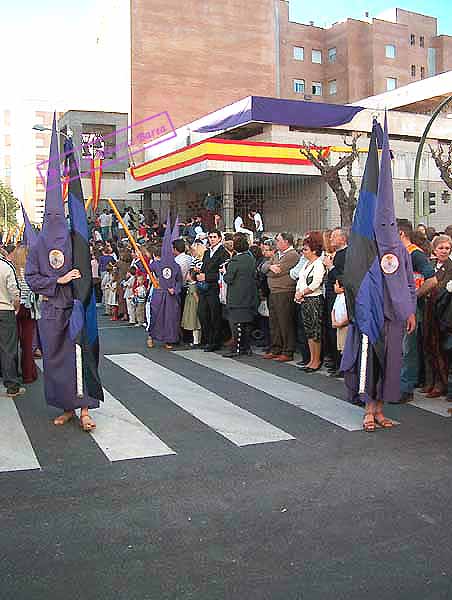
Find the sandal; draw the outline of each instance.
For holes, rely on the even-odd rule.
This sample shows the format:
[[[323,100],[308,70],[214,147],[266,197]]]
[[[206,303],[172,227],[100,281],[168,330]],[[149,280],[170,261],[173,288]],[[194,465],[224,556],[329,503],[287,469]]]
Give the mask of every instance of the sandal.
[[[392,420],[384,416],[383,413],[376,413],[374,417],[374,419],[377,424],[378,425],[383,428],[391,428],[395,425],[394,424]]]
[[[375,431],[376,428],[374,415],[371,413],[366,413],[363,422],[363,429],[367,432],[371,432]]]
[[[96,428],[96,424],[88,414],[86,414],[80,416],[80,427],[81,427],[83,431],[89,432],[95,429]]]
[[[69,422],[70,421],[75,417],[75,411],[65,411],[63,414],[57,417],[53,420],[53,424],[57,426],[62,426]]]
[[[153,339],[150,337],[148,337],[146,344],[148,348],[153,348],[154,346]]]

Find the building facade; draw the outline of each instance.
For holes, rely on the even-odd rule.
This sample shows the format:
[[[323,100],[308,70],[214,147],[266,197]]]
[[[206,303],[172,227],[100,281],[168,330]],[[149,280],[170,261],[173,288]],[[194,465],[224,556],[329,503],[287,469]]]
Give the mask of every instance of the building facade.
[[[313,145],[322,151],[332,165],[349,152],[352,132],[361,132],[357,142],[359,157],[353,164],[352,175],[359,191],[366,160],[372,123],[376,115],[382,124],[385,110],[357,107],[337,126],[311,126],[305,116],[313,106],[310,102],[266,98],[262,100],[272,108],[265,114],[245,111],[243,100],[190,124],[193,140],[186,146],[186,127],[179,128],[176,138],[162,145],[143,163],[132,168],[130,191],[143,194],[145,208],[153,209],[162,221],[168,208],[183,219],[200,213],[208,225],[215,211],[222,216],[226,229],[231,229],[234,217],[240,215],[246,222],[249,211],[258,210],[264,217],[265,231],[271,233],[288,230],[300,236],[308,230],[331,228],[341,223],[337,199],[317,169],[300,151],[306,144]],[[394,155],[393,166],[394,199],[397,217],[415,219],[413,189],[414,166],[420,138],[429,120],[429,116],[395,111],[388,111],[388,118],[391,149]],[[442,180],[427,146],[422,155],[419,183],[421,198],[427,198],[426,208],[416,214],[417,219],[440,230],[452,223],[451,209],[452,194]],[[433,124],[429,136],[430,140],[439,139],[445,144],[452,142],[452,120],[442,115]],[[235,115],[237,123],[226,130],[219,127],[222,115]],[[292,123],[281,124],[281,114],[293,116]],[[345,189],[349,187],[345,170],[339,173]],[[336,106],[334,110],[351,111],[353,106]],[[435,212],[430,212],[429,201],[434,203]]]
[[[183,12],[179,0],[131,0],[131,55],[132,123],[164,110],[168,110],[176,127],[192,121],[218,108],[251,94],[266,96],[343,104],[371,96],[452,69],[452,36],[437,35],[437,19],[400,9],[388,11],[379,17],[364,16],[362,20],[348,19],[326,28],[289,21],[289,0],[223,0],[186,0]]]
[[[126,113],[95,111],[81,111],[69,110],[59,118],[58,127],[62,133],[71,135],[79,164],[83,193],[86,200],[93,194],[91,177],[92,167],[91,161],[97,149],[101,153],[98,155],[103,157],[99,207],[107,206],[107,201],[110,197],[121,209],[126,204],[132,204],[140,201],[140,195],[127,194],[128,188],[126,178],[129,165],[128,144],[128,117]],[[63,153],[64,136],[62,136],[60,153]]]

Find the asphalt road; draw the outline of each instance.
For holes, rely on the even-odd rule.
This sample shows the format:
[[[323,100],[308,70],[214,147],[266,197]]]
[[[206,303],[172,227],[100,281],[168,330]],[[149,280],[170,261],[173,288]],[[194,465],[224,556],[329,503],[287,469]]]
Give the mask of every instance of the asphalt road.
[[[343,402],[343,384],[322,374],[303,375],[292,365],[281,365],[253,356],[238,362],[196,351],[174,352],[144,348],[144,330],[102,320],[101,327],[102,353],[101,372],[108,399],[98,413],[96,435],[83,433],[75,421],[60,429],[50,423],[56,411],[45,406],[41,378],[15,403],[0,397],[0,568],[0,600],[353,600],[452,599],[451,423],[441,402],[433,401],[426,406],[390,406],[387,414],[400,422],[396,429],[369,434],[359,430],[360,411]]]

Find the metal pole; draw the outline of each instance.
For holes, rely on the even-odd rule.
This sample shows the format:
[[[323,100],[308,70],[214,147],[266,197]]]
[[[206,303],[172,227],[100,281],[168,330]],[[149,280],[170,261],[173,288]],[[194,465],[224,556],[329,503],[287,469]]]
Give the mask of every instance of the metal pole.
[[[435,109],[422,135],[416,155],[414,177],[414,227],[419,224],[420,211],[419,192],[419,171],[423,148],[429,132],[434,121],[443,109],[452,99],[452,95],[447,98]]]

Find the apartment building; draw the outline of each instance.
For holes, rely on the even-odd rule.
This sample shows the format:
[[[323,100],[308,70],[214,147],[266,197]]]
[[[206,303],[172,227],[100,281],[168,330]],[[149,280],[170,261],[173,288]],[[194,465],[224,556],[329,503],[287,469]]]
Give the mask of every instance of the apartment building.
[[[343,104],[380,93],[452,69],[452,36],[437,35],[437,18],[397,8],[377,16],[364,15],[361,20],[347,18],[326,28],[289,21],[289,0],[236,0],[222,1],[186,0],[183,11],[179,0],[131,0],[131,65],[132,123],[164,110],[168,110],[176,127],[194,120],[205,114],[249,95],[257,95]]]

